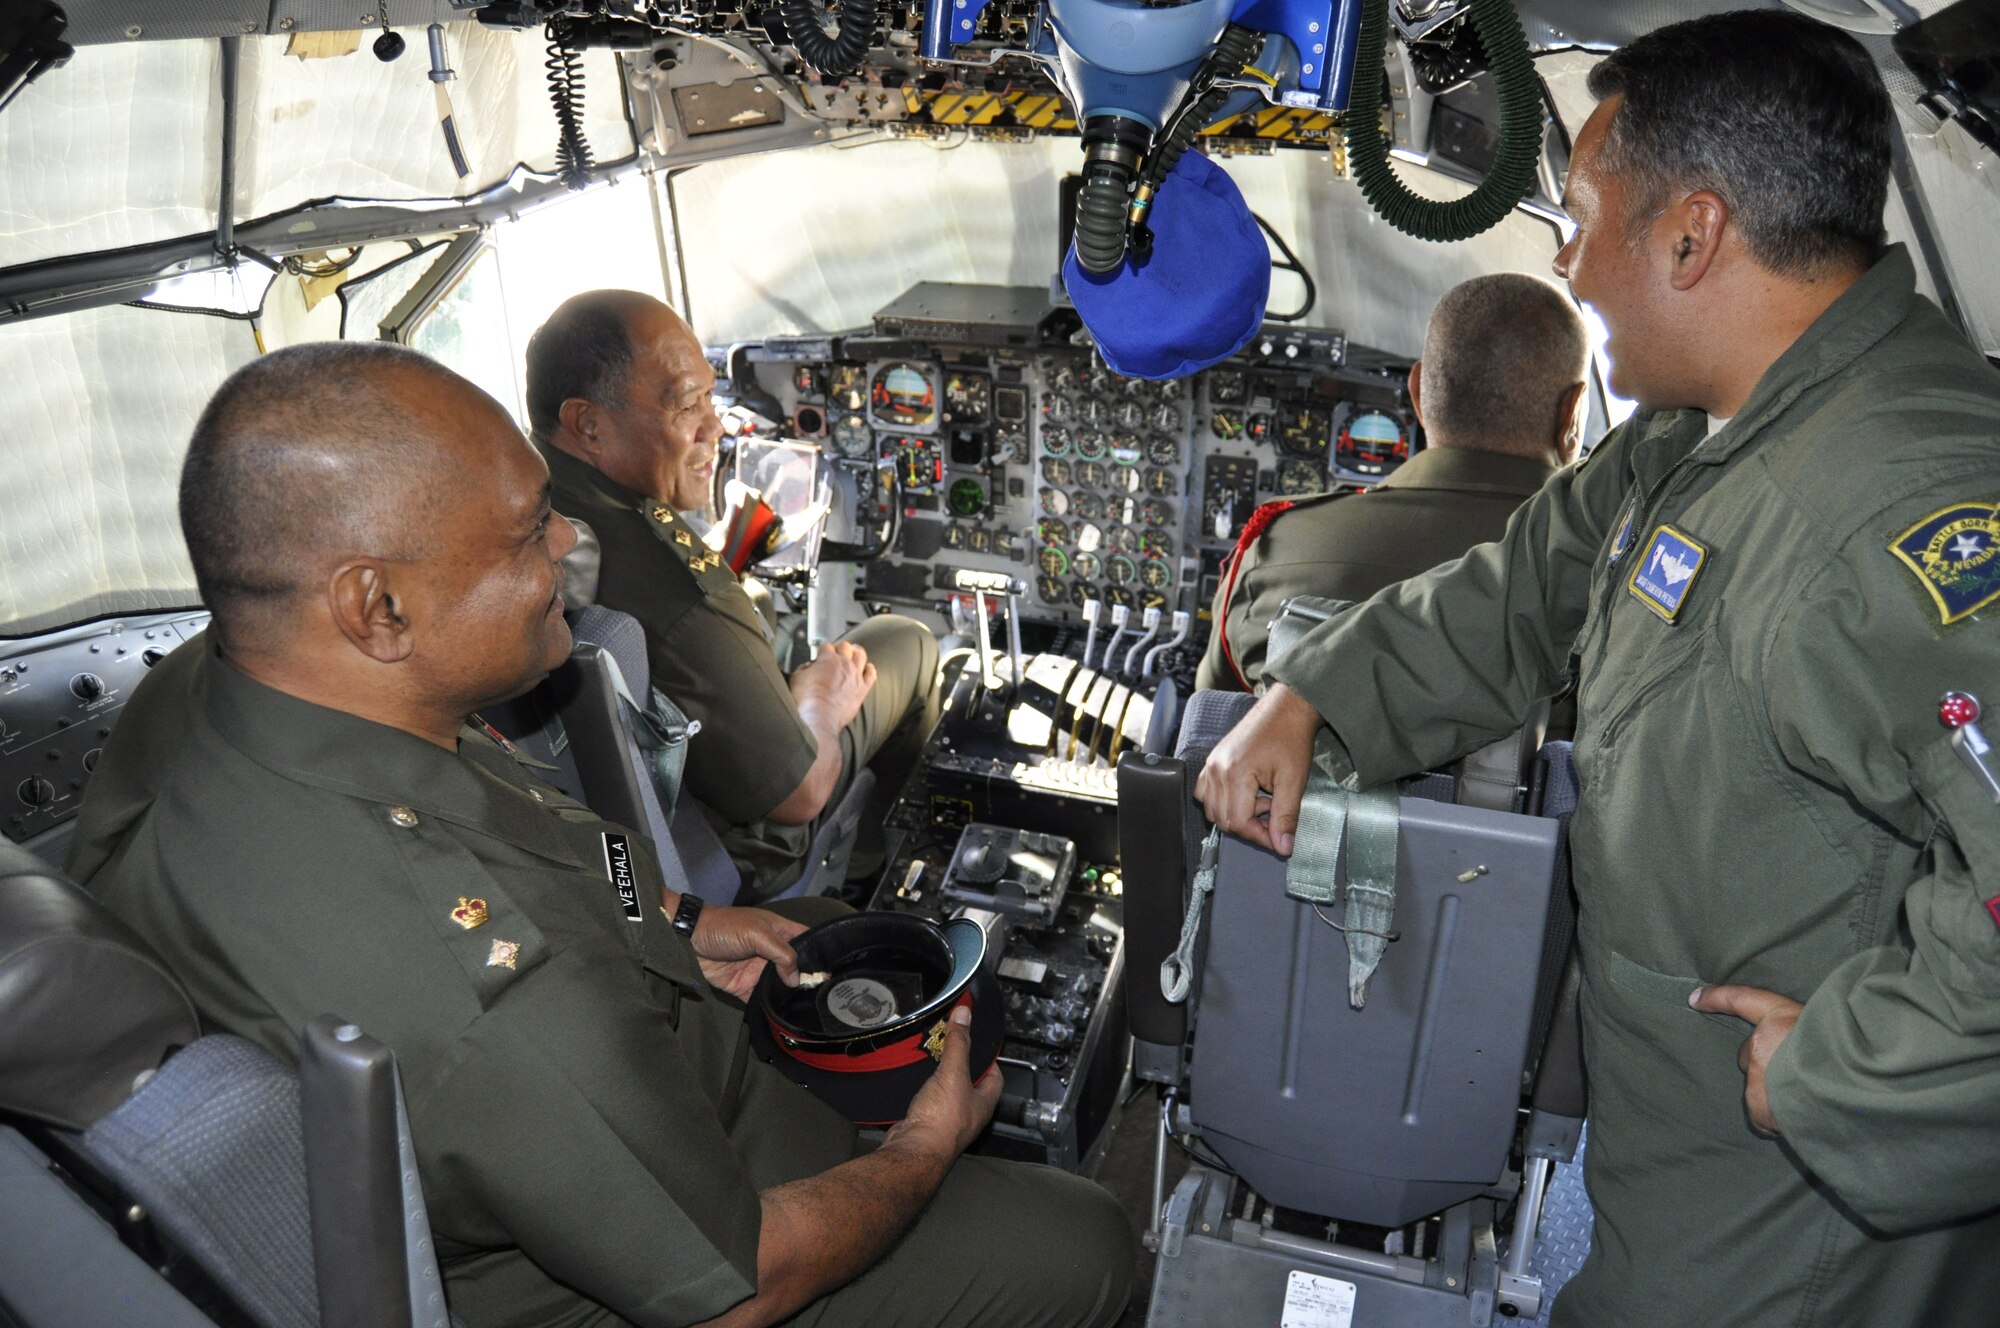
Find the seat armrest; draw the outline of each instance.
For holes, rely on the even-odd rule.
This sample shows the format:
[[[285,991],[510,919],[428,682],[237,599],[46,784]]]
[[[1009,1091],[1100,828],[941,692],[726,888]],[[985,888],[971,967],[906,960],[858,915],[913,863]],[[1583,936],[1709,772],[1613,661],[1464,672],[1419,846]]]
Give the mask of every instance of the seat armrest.
[[[1186,886],[1193,868],[1187,857],[1183,820],[1191,806],[1186,764],[1177,758],[1128,751],[1118,766],[1119,843],[1125,904],[1126,958],[1124,969],[1129,1027],[1135,1041],[1133,1073],[1140,1078],[1169,1084],[1180,1082],[1187,1026],[1186,1005],[1166,1002],[1160,986],[1160,966],[1179,945]]]

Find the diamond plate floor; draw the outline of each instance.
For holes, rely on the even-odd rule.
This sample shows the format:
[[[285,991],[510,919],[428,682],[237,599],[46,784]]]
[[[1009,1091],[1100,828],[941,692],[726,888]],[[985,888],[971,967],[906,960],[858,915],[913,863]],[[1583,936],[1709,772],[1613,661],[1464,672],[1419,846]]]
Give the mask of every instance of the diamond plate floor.
[[[1581,1265],[1590,1248],[1593,1214],[1583,1183],[1583,1162],[1588,1135],[1586,1126],[1572,1162],[1557,1166],[1546,1201],[1536,1243],[1534,1267],[1544,1280],[1544,1295],[1541,1314],[1533,1320],[1514,1320],[1525,1328],[1546,1328],[1549,1312],[1557,1293]]]

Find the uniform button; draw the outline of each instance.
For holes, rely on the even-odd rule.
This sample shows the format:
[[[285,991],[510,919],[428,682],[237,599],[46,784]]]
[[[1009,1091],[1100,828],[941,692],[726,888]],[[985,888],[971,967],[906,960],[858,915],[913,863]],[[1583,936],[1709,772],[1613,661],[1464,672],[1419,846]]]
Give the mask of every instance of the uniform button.
[[[413,828],[419,824],[419,817],[414,810],[406,806],[394,806],[389,811],[389,819],[396,825],[402,828]]]
[[[531,789],[529,791],[531,797],[538,803],[543,803],[545,800],[543,794],[537,790]]]

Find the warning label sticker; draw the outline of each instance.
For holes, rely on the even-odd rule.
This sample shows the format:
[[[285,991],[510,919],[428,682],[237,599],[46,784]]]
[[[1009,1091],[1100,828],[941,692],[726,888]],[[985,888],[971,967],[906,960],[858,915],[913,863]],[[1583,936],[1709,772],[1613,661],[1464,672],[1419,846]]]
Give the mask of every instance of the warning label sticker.
[[[1351,1328],[1356,1292],[1356,1284],[1298,1270],[1290,1271],[1280,1328]]]

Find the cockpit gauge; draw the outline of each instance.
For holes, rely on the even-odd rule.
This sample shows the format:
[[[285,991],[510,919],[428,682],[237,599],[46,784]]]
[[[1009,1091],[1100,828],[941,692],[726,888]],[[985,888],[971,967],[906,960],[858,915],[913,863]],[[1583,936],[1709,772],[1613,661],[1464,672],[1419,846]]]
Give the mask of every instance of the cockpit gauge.
[[[1075,418],[1078,412],[1075,404],[1066,396],[1056,393],[1052,393],[1045,397],[1043,405],[1043,419],[1049,423],[1065,423]]]
[[[1100,396],[1116,391],[1119,381],[1118,377],[1107,368],[1099,367],[1091,370],[1085,380],[1091,392]]]
[[[1060,426],[1052,426],[1045,423],[1041,431],[1041,443],[1044,454],[1051,457],[1063,457],[1069,455],[1073,448],[1073,437],[1067,429]]]
[[[1092,587],[1079,581],[1071,583],[1069,587],[1069,596],[1071,604],[1080,609],[1089,600],[1094,597]]]
[[[1053,517],[1064,517],[1071,513],[1071,500],[1069,494],[1058,488],[1045,488],[1040,491],[1040,502],[1043,511]]]
[[[1027,448],[1026,434],[1017,428],[1003,428],[995,433],[991,438],[986,459],[988,466],[1001,466],[1015,463],[1024,458]]]
[[[1132,558],[1122,555],[1114,555],[1106,561],[1106,577],[1114,587],[1122,587],[1130,585],[1137,577],[1138,571],[1137,565]]]
[[[1085,379],[1082,369],[1076,363],[1066,361],[1057,365],[1049,374],[1049,385],[1057,391],[1072,391],[1084,385]]]
[[[1120,466],[1131,466],[1137,464],[1143,454],[1143,443],[1138,437],[1126,435],[1114,435],[1111,439],[1111,459]]]
[[[1172,404],[1163,403],[1155,407],[1149,417],[1152,427],[1164,433],[1176,434],[1182,429],[1182,416],[1178,407]]]
[[[828,395],[831,404],[841,410],[859,412],[867,406],[867,374],[864,366],[852,364],[838,364],[833,367],[830,373]]]
[[[1330,440],[1331,428],[1330,415],[1324,411],[1295,407],[1285,411],[1279,416],[1278,443],[1281,451],[1294,457],[1318,457],[1324,454]]]
[[[1246,441],[1255,443],[1267,440],[1270,436],[1272,429],[1271,416],[1260,412],[1251,414],[1246,418],[1243,429],[1243,436]]]
[[[1208,375],[1208,395],[1210,403],[1215,406],[1240,405],[1248,399],[1248,384],[1244,375],[1234,371],[1214,371]]]
[[[1174,477],[1171,471],[1155,467],[1146,469],[1143,475],[1143,486],[1146,492],[1161,498],[1172,496],[1176,487]]]
[[[965,527],[957,525],[948,525],[944,531],[943,540],[945,547],[955,551],[964,549],[967,544],[967,531]]]
[[[948,374],[944,384],[944,418],[946,422],[963,425],[977,425],[987,423],[992,407],[992,390],[990,378],[985,374],[961,371]]]
[[[1068,589],[1058,577],[1044,574],[1039,576],[1036,583],[1038,596],[1046,603],[1059,604],[1067,603],[1069,599]]]
[[[1105,535],[1105,544],[1112,552],[1123,555],[1133,555],[1139,552],[1140,544],[1140,535],[1131,526],[1119,525],[1108,530]]]
[[[1242,435],[1244,428],[1244,417],[1242,412],[1234,409],[1217,409],[1210,417],[1210,430],[1216,438],[1225,441],[1233,441]]]
[[[1173,555],[1175,546],[1171,538],[1166,532],[1156,529],[1148,529],[1140,535],[1140,550],[1147,559],[1160,560],[1169,558]]]
[[[1133,593],[1125,584],[1114,584],[1105,588],[1103,595],[1105,602],[1113,606],[1123,606],[1129,609],[1135,605],[1135,599]]]
[[[1294,458],[1282,461],[1278,466],[1277,485],[1280,494],[1289,497],[1308,495],[1322,491],[1325,487],[1325,480],[1318,464],[1309,460]]]
[[[1080,552],[1093,553],[1102,547],[1105,539],[1104,531],[1099,525],[1087,522],[1080,522],[1074,527],[1073,537],[1075,545]]]
[[[1024,422],[1027,416],[1028,396],[1025,387],[996,387],[992,392],[994,417],[999,423],[1006,424]]]
[[[1084,402],[1080,411],[1080,417],[1083,423],[1094,428],[1099,428],[1109,425],[1112,421],[1114,412],[1108,403],[1098,398],[1091,398]]]
[[[1173,573],[1168,563],[1157,557],[1149,557],[1141,563],[1138,574],[1141,585],[1151,591],[1164,591],[1172,585]]]
[[[1336,440],[1336,463],[1344,469],[1362,475],[1385,475],[1409,457],[1408,433],[1402,423],[1388,414],[1378,411],[1363,411],[1352,416],[1341,429]]]
[[[1051,546],[1069,543],[1070,531],[1066,522],[1053,518],[1044,518],[1037,524],[1037,537],[1042,544]]]
[[[1141,518],[1147,526],[1160,527],[1168,527],[1173,523],[1174,513],[1171,505],[1157,498],[1147,498],[1141,508]]]
[[[1100,576],[1102,569],[1102,561],[1096,553],[1079,552],[1070,561],[1070,568],[1079,577],[1087,581],[1094,581]]]
[[[1158,400],[1165,402],[1178,401],[1184,394],[1184,380],[1176,379],[1156,380],[1153,385],[1155,394]]]
[[[1110,450],[1110,439],[1106,434],[1092,430],[1087,430],[1077,434],[1076,445],[1078,456],[1092,460],[1103,458]]]
[[[1066,553],[1059,547],[1048,546],[1041,549],[1037,556],[1037,566],[1044,575],[1050,577],[1059,577],[1064,575],[1070,570],[1070,561]]]
[[[977,517],[985,512],[988,506],[988,494],[984,485],[977,479],[966,477],[953,480],[946,493],[946,505],[952,515],[963,518]]]
[[[1119,466],[1113,468],[1110,474],[1110,485],[1114,490],[1135,494],[1142,486],[1142,474],[1136,466]]]
[[[927,428],[936,422],[938,410],[936,393],[931,375],[924,366],[907,362],[893,362],[882,367],[875,375],[870,393],[870,411],[878,422],[901,428]]]
[[[942,457],[935,441],[916,437],[903,437],[892,440],[898,479],[904,491],[916,493],[928,492],[943,480],[944,469]]]
[[[1130,496],[1112,495],[1105,504],[1105,519],[1112,523],[1130,524],[1137,519],[1137,502]]]
[[[1079,489],[1071,498],[1071,510],[1078,519],[1095,521],[1101,519],[1105,513],[1104,499],[1092,491]]]
[[[804,364],[794,367],[792,378],[794,390],[802,397],[817,397],[822,393],[821,371],[817,365]]]
[[[1058,457],[1050,456],[1043,459],[1039,470],[1044,481],[1052,485],[1068,485],[1072,478],[1072,467],[1070,462]]]
[[[860,414],[849,414],[836,418],[830,429],[831,440],[839,454],[850,459],[864,459],[873,455],[873,435],[865,419]]]
[[[1087,460],[1078,464],[1075,471],[1075,476],[1078,483],[1087,487],[1100,487],[1105,483],[1106,469],[1099,461]]]
[[[1179,459],[1180,451],[1179,438],[1157,434],[1146,443],[1145,458],[1155,466],[1171,466]]]
[[[1118,425],[1125,430],[1136,431],[1144,427],[1148,418],[1148,413],[1144,404],[1137,400],[1127,400],[1119,405],[1116,413]]]

